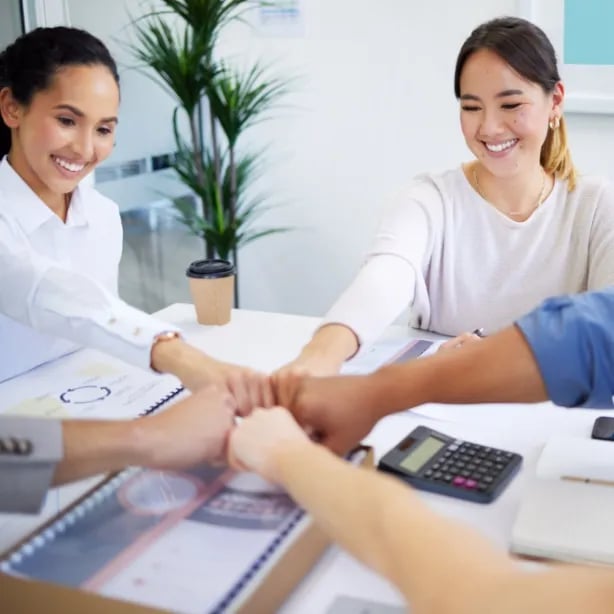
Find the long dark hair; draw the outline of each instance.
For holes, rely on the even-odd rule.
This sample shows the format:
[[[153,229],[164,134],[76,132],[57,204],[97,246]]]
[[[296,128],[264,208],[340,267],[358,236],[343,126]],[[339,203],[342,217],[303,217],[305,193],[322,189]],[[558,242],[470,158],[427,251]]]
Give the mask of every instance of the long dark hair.
[[[98,39],[84,30],[60,26],[49,28],[37,28],[21,36],[0,53],[0,89],[10,88],[13,98],[22,105],[27,106],[37,92],[47,89],[58,69],[68,66],[89,65],[101,65],[107,67],[119,86],[119,77],[116,64],[106,46]],[[9,152],[11,145],[11,131],[0,118],[0,159]]]
[[[545,33],[536,25],[526,20],[515,17],[502,17],[481,24],[471,33],[462,46],[457,59],[454,76],[454,91],[456,98],[460,98],[460,80],[463,68],[471,55],[480,50],[486,49],[495,53],[501,58],[515,71],[530,82],[540,85],[545,93],[550,94],[560,80],[555,50]],[[559,125],[549,129],[541,150],[540,161],[546,171],[568,182],[568,190],[575,188],[577,173],[572,161],[568,143],[565,120],[561,116]]]

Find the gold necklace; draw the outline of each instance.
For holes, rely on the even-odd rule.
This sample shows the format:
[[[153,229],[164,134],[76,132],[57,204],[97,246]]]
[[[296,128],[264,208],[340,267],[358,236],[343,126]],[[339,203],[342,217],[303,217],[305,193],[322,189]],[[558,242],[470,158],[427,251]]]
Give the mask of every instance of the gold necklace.
[[[505,212],[485,197],[480,187],[477,172],[477,167],[474,166],[473,171],[473,177],[476,189],[479,195],[490,204],[500,211],[507,215],[516,217],[524,215],[527,215],[527,212],[515,211]],[[546,187],[546,174],[542,167],[542,183],[536,203],[528,213],[529,214],[533,213],[542,203],[544,199]]]

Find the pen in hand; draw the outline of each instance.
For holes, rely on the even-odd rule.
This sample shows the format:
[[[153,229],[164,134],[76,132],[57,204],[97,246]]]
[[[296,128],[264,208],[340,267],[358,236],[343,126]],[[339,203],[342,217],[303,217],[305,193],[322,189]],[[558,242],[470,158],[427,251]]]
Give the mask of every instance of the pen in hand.
[[[480,338],[482,338],[486,337],[486,335],[484,329],[485,328],[479,327],[481,328],[476,328],[476,329],[472,331],[472,334]]]

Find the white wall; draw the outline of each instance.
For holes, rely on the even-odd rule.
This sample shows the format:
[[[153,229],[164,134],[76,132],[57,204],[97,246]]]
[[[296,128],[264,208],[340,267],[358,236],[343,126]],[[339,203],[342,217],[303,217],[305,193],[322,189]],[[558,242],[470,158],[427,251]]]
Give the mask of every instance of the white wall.
[[[290,203],[265,219],[274,224],[296,226],[296,232],[268,238],[247,247],[240,254],[242,307],[317,315],[322,314],[355,273],[376,226],[385,196],[417,172],[453,167],[469,157],[461,137],[452,80],[455,58],[462,41],[478,23],[494,16],[517,13],[517,0],[430,0],[426,2],[400,0],[304,0],[306,36],[298,38],[265,38],[244,27],[237,27],[224,38],[223,50],[238,58],[275,60],[281,73],[301,77],[279,118],[256,128],[249,139],[255,142],[271,142],[270,163],[263,186],[277,199]],[[170,142],[170,99],[136,73],[124,73],[123,78],[123,108],[120,127],[122,154],[129,154],[131,142],[147,133],[152,153],[163,152]],[[614,117],[574,116],[570,118],[571,139],[576,161],[584,171],[612,175],[614,156],[606,144],[614,141]],[[107,0],[103,3],[70,0],[72,22],[106,38],[119,33],[124,24],[126,0]],[[132,0],[128,4],[133,10],[140,2]]]

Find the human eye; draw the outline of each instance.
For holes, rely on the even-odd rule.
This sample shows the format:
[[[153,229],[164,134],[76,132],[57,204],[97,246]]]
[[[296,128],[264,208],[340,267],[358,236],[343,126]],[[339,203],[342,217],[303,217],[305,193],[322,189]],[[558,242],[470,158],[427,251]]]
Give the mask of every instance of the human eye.
[[[506,110],[511,110],[516,109],[521,106],[522,103],[518,102],[514,103],[506,103],[502,105],[502,108]]]
[[[57,117],[58,122],[63,126],[70,127],[75,126],[75,122],[73,118],[66,116],[61,116]]]
[[[475,105],[462,105],[461,108],[465,111],[472,112],[479,111],[480,109],[480,107]]]
[[[109,126],[103,125],[104,126],[99,126],[97,129],[98,133],[102,136],[107,136],[113,134],[114,130],[113,128]]]

